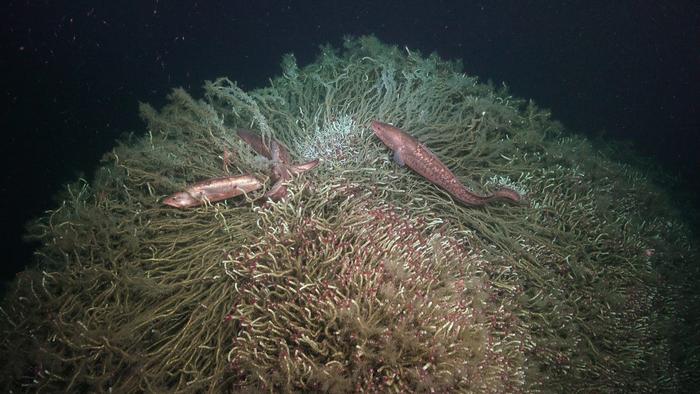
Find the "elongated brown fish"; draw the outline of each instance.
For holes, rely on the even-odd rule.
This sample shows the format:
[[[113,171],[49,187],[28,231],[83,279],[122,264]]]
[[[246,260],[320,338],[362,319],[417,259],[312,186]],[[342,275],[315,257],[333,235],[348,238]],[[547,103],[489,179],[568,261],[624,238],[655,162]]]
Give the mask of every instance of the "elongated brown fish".
[[[253,131],[246,129],[237,129],[237,135],[256,151],[259,154],[272,161],[273,155],[270,149],[265,145],[261,136]],[[268,144],[274,149],[277,149],[278,153],[278,160],[284,163],[290,163],[291,161],[289,152],[284,146],[272,138]]]
[[[479,195],[470,191],[456,177],[430,150],[416,139],[397,127],[377,121],[372,121],[371,126],[372,130],[382,142],[394,152],[394,160],[401,166],[406,165],[432,183],[442,188],[464,204],[474,206],[483,205],[495,199],[504,199],[516,202],[521,202],[522,198],[518,192],[508,188],[502,188],[489,195]]]
[[[245,129],[237,129],[237,135],[247,143],[254,151],[272,161],[273,165],[272,178],[275,182],[272,188],[265,195],[275,201],[283,200],[287,194],[287,189],[283,183],[289,181],[294,176],[310,170],[316,167],[319,163],[318,159],[313,160],[297,165],[291,163],[291,157],[286,147],[274,139],[269,140],[269,148],[263,141],[262,137],[253,131]]]
[[[255,177],[248,175],[239,175],[220,178],[209,179],[190,185],[183,191],[175,193],[164,199],[163,204],[177,208],[189,208],[205,204],[207,201],[211,203],[224,200],[256,190],[262,187],[263,183]]]
[[[287,148],[278,141],[274,139],[269,140],[269,148],[264,143],[262,137],[253,131],[246,129],[237,129],[237,135],[253,148],[254,151],[272,161],[277,167],[280,164],[284,165],[285,169],[292,174],[296,175],[315,168],[319,163],[319,159],[315,159],[301,164],[292,164],[291,160],[291,156]]]

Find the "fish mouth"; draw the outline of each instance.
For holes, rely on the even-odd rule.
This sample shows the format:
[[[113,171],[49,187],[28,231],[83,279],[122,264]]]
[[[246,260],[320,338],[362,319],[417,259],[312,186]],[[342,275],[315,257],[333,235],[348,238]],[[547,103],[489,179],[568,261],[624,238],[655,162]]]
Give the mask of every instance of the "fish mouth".
[[[382,121],[373,120],[370,126],[373,131],[378,137],[387,136],[391,135],[395,128],[395,127],[387,123],[381,122]]]
[[[375,132],[373,133],[380,133],[382,130],[383,132],[383,125],[381,122],[374,120],[373,120],[370,125],[371,129]]]

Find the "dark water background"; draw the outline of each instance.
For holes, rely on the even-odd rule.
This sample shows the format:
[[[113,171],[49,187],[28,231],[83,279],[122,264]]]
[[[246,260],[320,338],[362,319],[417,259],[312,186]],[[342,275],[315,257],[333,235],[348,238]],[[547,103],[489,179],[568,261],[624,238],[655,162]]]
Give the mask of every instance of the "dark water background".
[[[81,175],[89,177],[102,155],[112,147],[116,138],[124,132],[142,133],[145,129],[138,116],[138,100],[161,106],[171,88],[181,86],[197,96],[203,81],[227,75],[246,90],[264,86],[270,77],[278,74],[282,53],[294,52],[301,66],[314,60],[319,44],[330,43],[339,48],[344,35],[374,34],[384,42],[421,50],[425,54],[435,51],[443,58],[463,58],[466,73],[500,84],[505,81],[515,96],[531,98],[541,106],[551,108],[554,117],[576,132],[629,142],[640,155],[649,157],[672,175],[683,179],[684,201],[698,202],[700,131],[700,2],[602,1],[559,2],[533,1],[279,1],[123,1],[5,1],[0,7],[0,102],[2,226],[2,280],[7,281],[31,259],[31,247],[21,241],[24,222],[57,205],[50,197],[65,183]]]

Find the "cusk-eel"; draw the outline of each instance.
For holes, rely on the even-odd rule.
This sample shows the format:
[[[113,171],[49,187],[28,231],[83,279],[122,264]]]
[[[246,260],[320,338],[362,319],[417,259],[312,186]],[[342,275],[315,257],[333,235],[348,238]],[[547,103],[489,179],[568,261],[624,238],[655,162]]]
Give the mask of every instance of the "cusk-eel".
[[[376,120],[371,122],[371,127],[376,136],[388,147],[393,151],[395,161],[400,165],[405,165],[432,183],[447,191],[459,201],[469,206],[480,206],[497,199],[503,199],[518,203],[522,201],[522,196],[514,190],[507,188],[502,188],[489,195],[480,195],[473,192],[463,185],[451,171],[428,148],[406,132],[394,126]]]

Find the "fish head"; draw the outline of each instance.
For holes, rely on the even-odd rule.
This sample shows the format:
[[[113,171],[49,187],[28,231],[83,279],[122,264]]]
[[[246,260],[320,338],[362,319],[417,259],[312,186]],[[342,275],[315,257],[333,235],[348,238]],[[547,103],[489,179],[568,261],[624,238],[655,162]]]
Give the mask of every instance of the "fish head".
[[[398,128],[393,126],[386,123],[380,122],[375,120],[371,122],[371,127],[374,133],[385,145],[393,150],[396,150],[404,144],[405,134]]]
[[[202,204],[202,201],[197,199],[187,192],[184,191],[175,193],[167,197],[163,200],[163,204],[176,208],[187,208],[197,206]]]

